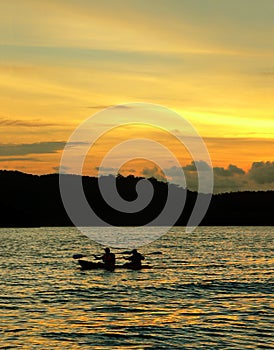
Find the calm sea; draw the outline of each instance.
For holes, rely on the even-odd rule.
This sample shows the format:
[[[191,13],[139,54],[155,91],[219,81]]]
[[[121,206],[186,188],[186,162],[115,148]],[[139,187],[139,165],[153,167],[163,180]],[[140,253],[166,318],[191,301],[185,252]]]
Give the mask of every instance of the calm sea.
[[[0,265],[1,276],[0,285],[0,349],[7,349],[181,349],[274,349],[272,334],[273,328],[274,259],[273,252],[274,227],[201,227],[186,235],[184,228],[178,227],[154,242],[140,249],[141,253],[162,252],[162,254],[147,255],[146,261],[155,267],[149,270],[136,271],[118,270],[111,272],[98,270],[84,272],[79,269],[76,261],[71,258],[74,253],[94,254],[102,252],[102,247],[87,238],[73,228],[5,229],[0,229],[1,248]]]

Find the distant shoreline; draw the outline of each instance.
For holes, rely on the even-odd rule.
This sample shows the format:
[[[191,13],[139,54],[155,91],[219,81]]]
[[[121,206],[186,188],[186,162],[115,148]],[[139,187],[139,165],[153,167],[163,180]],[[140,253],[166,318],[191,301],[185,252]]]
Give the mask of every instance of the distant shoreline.
[[[74,227],[64,208],[59,189],[59,174],[41,175],[32,175],[19,172],[5,170],[0,172],[0,227],[5,228]],[[243,192],[232,192],[213,195],[207,213],[199,226],[274,226],[273,204],[274,200],[274,191]],[[112,226],[144,226],[153,220],[164,208],[167,192],[171,187],[173,191],[182,191],[186,196],[186,202],[181,215],[174,226],[186,226],[196,201],[197,193],[176,186],[168,183],[160,182],[153,178],[147,179],[153,184],[154,192],[152,200],[147,207],[138,213],[121,213],[107,205],[101,195],[98,185],[98,178],[82,176],[83,186],[87,200],[92,208],[103,221]],[[121,197],[128,201],[136,199],[136,184],[143,178],[131,176],[125,177],[121,176],[116,179],[117,187]],[[80,226],[99,226],[90,221],[82,222]],[[64,175],[68,178],[72,186],[77,175]],[[160,226],[171,226],[163,221]]]

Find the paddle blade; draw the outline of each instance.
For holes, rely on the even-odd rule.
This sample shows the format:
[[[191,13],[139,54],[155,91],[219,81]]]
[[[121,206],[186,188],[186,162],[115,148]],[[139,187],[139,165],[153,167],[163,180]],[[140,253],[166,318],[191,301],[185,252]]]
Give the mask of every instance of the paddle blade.
[[[73,259],[80,259],[86,256],[87,255],[79,254],[74,254],[73,257]]]

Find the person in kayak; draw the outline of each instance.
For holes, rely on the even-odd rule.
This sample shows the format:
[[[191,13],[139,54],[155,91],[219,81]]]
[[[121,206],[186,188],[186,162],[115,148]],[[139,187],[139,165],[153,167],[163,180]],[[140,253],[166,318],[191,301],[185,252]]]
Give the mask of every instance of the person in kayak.
[[[124,257],[124,259],[131,261],[129,263],[125,263],[123,266],[133,268],[140,269],[142,266],[142,260],[146,259],[144,257],[144,256],[135,249],[133,249],[131,253],[132,255],[128,257]]]
[[[105,253],[101,256],[94,255],[95,259],[98,260],[102,260],[105,268],[110,269],[114,269],[115,267],[115,254],[110,252],[110,250],[109,248],[105,248]]]

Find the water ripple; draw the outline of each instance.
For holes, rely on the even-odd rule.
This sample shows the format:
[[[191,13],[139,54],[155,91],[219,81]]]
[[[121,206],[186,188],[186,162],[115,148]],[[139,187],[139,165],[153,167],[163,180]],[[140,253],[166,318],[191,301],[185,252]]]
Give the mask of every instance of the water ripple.
[[[81,271],[76,262],[71,259],[76,243],[78,252],[89,253],[99,252],[101,247],[85,238],[72,228],[21,229],[0,229],[1,246],[2,252],[0,260],[1,273],[0,292],[1,349],[17,348],[26,349],[150,349],[274,349],[272,336],[273,320],[274,261],[272,252],[274,228],[200,228],[187,236],[182,228],[175,228],[166,236],[143,249],[144,253],[163,251],[162,255],[148,255],[146,260],[154,266],[152,270],[136,271],[118,270],[114,272],[100,271]]]

